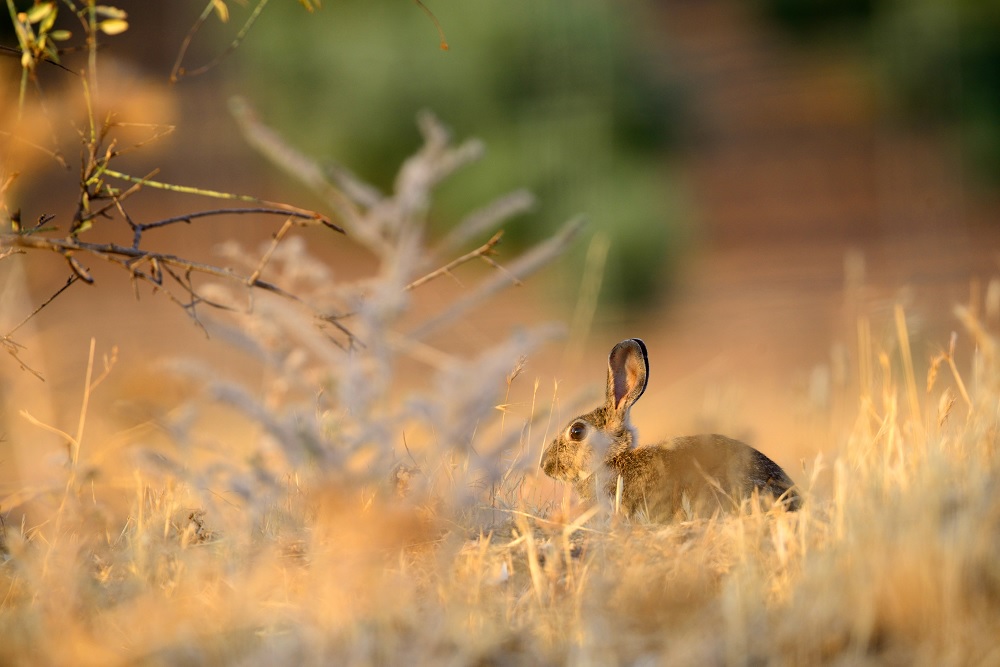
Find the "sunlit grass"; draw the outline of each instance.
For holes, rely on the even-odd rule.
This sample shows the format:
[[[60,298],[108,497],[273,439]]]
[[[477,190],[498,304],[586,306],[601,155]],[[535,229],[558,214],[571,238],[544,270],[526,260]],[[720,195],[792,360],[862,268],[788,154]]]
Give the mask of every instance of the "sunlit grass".
[[[32,508],[4,507],[4,562],[0,567],[0,655],[4,664],[465,664],[532,663],[623,664],[646,660],[676,664],[989,664],[1000,658],[996,642],[1000,624],[1000,498],[997,487],[996,436],[1000,395],[992,336],[966,312],[972,335],[957,342],[979,348],[968,375],[938,371],[929,390],[916,392],[898,338],[879,344],[862,335],[858,353],[867,356],[854,428],[841,450],[819,458],[797,476],[808,502],[800,513],[761,512],[665,525],[635,523],[544,502],[540,508],[518,500],[520,483],[534,472],[513,463],[494,495],[480,477],[464,475],[471,452],[435,451],[433,436],[420,445],[408,491],[386,480],[288,476],[281,488],[247,489],[260,497],[206,503],[216,493],[199,470],[150,473],[138,466],[126,488],[101,489],[100,476],[68,481],[66,492]],[[502,379],[484,392],[502,398],[508,389]],[[820,492],[816,479],[830,475],[829,492]],[[472,445],[491,442],[487,427]],[[127,491],[129,502],[107,501]],[[534,441],[523,456],[535,460]]]

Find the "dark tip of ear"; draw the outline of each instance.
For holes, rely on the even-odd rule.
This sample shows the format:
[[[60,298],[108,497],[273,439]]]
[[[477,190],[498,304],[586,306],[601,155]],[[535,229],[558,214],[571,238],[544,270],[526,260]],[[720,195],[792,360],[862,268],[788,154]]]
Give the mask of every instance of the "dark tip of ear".
[[[631,342],[635,344],[639,349],[642,359],[644,367],[644,377],[642,390],[639,393],[635,398],[636,401],[644,393],[646,385],[648,381],[649,373],[649,365],[647,348],[644,342],[638,338],[631,338]]]
[[[645,344],[640,338],[629,338],[631,339],[626,339],[616,344],[612,350],[612,354],[617,350],[630,347],[638,347],[643,356],[647,356],[647,349]]]
[[[638,348],[638,351],[645,363],[648,373],[648,354],[646,345],[640,338],[630,338],[622,341],[616,345],[615,345],[610,354],[610,358],[614,358],[617,352],[625,348]]]

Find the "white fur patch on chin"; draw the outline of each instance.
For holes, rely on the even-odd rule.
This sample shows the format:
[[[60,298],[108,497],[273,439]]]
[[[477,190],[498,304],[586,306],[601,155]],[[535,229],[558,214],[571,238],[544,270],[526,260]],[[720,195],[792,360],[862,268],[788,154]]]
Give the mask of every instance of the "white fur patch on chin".
[[[604,431],[595,431],[588,439],[587,445],[592,449],[592,454],[589,473],[595,472],[603,466],[606,457],[611,448],[616,444],[616,440]]]

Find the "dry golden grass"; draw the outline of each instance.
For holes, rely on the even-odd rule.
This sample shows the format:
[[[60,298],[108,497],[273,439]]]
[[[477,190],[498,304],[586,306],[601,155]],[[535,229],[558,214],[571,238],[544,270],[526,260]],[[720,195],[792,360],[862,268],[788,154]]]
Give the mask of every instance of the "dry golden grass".
[[[978,350],[973,367],[964,378],[946,354],[935,362],[929,388],[918,386],[908,357],[905,326],[882,349],[861,329],[858,414],[843,450],[811,464],[812,479],[799,473],[808,501],[800,513],[759,513],[666,525],[632,524],[590,511],[573,521],[555,503],[539,508],[517,503],[518,485],[529,472],[515,464],[494,497],[469,461],[474,455],[413,443],[422,469],[405,468],[410,490],[400,494],[393,481],[324,472],[248,489],[243,499],[213,489],[210,458],[191,457],[178,469],[123,466],[124,475],[78,477],[70,471],[64,488],[23,507],[4,506],[4,558],[0,574],[0,664],[282,664],[996,664],[1000,659],[1000,494],[996,450],[1000,385],[994,339],[970,314],[963,313]],[[833,473],[829,494],[813,485],[824,470]],[[483,391],[501,398],[506,390],[501,379]],[[494,437],[477,434],[474,446]]]
[[[835,401],[852,422],[831,424],[831,431],[849,433],[837,449],[793,472],[807,501],[799,513],[763,512],[662,525],[626,521],[540,495],[534,482],[553,401],[523,363],[552,333],[551,327],[520,331],[489,350],[462,336],[457,322],[511,281],[509,273],[490,273],[456,300],[429,298],[422,280],[457,268],[427,247],[422,225],[432,184],[465,161],[474,142],[456,146],[431,116],[423,116],[426,146],[406,164],[392,194],[363,192],[354,222],[367,236],[377,269],[358,282],[336,281],[297,236],[273,241],[261,255],[229,243],[226,260],[260,270],[312,306],[262,293],[251,300],[239,285],[206,285],[198,290],[233,309],[230,319],[203,321],[221,346],[248,358],[234,377],[210,362],[174,362],[167,368],[116,368],[114,353],[102,365],[93,347],[79,400],[60,395],[53,405],[83,404],[53,424],[24,412],[39,439],[9,447],[36,459],[32,476],[0,490],[0,665],[376,664],[908,664],[1000,664],[1000,499],[996,451],[1000,378],[995,336],[971,309],[958,312],[969,334],[933,359],[914,359],[902,310],[898,308],[879,341],[861,318],[853,360],[854,389]],[[522,278],[559,252],[579,226],[570,223],[558,237],[504,265]],[[316,312],[347,313],[351,346],[317,326]],[[115,403],[129,402],[118,431],[104,437],[90,425]],[[955,362],[955,345],[977,350],[967,371]],[[40,462],[61,450],[65,464],[57,468]],[[925,384],[917,376],[925,361],[932,368]]]

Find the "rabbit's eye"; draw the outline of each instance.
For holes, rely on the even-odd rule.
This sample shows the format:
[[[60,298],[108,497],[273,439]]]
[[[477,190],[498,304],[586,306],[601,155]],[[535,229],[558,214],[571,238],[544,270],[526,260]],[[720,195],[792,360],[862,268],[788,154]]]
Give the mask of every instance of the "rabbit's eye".
[[[583,439],[586,433],[586,425],[582,422],[575,422],[570,427],[568,431],[569,438],[574,441],[579,441]]]

